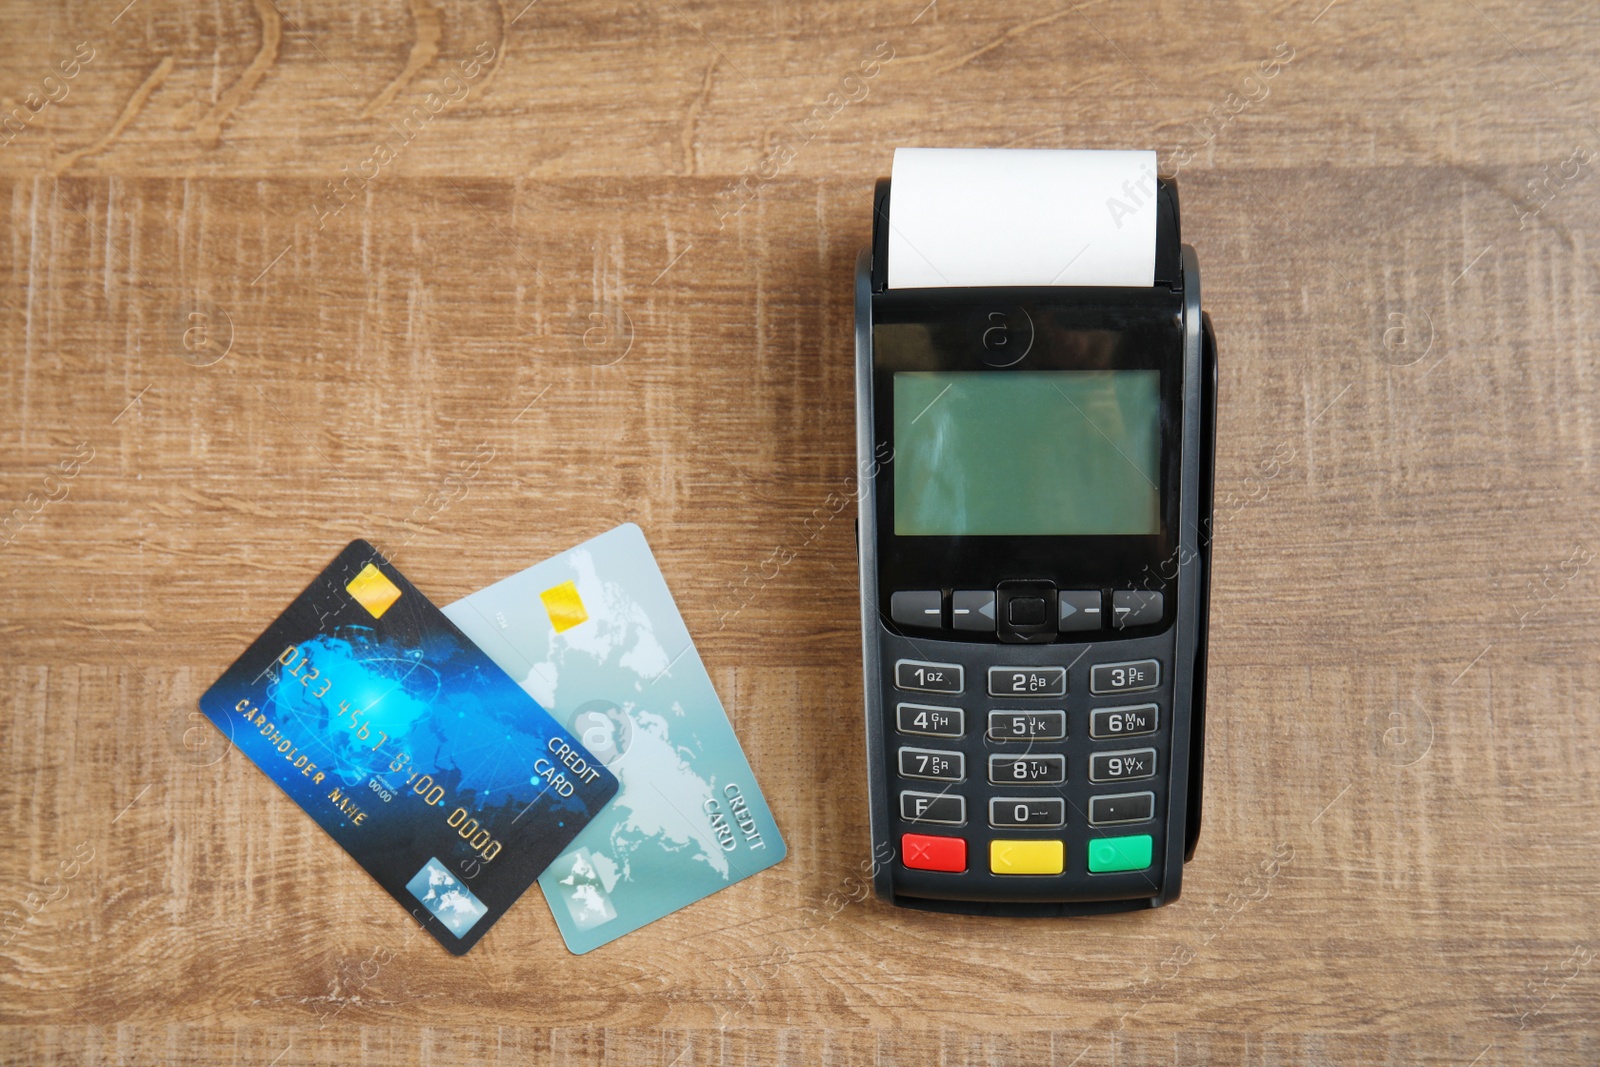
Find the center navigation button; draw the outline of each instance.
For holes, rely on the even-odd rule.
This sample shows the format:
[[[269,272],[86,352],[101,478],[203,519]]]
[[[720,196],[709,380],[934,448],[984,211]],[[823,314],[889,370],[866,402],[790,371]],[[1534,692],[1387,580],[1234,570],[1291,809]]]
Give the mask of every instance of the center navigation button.
[[[996,628],[998,640],[1007,643],[1048,643],[1056,638],[1057,597],[1053,582],[1038,580],[1007,580],[999,583],[996,593],[999,619]]]
[[[1013,627],[1035,626],[1046,622],[1048,617],[1044,597],[1012,597],[1008,603],[1008,621]]]

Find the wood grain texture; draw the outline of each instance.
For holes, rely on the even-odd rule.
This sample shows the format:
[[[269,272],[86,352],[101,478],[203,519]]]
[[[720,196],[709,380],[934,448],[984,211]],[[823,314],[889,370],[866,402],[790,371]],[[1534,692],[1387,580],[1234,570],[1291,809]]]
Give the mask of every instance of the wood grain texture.
[[[0,908],[27,916],[0,950],[0,1063],[511,1063],[693,1065],[1592,1064],[1600,1061],[1600,663],[1597,199],[1593,164],[1555,181],[1576,150],[1600,153],[1600,11],[1577,3],[1033,3],[584,3],[568,0],[384,0],[0,3],[0,516],[21,510],[0,551]],[[1179,901],[1161,912],[1078,921],[999,921],[894,911],[863,895],[866,836],[852,513],[831,510],[853,473],[850,270],[870,231],[869,191],[898,144],[1155,148],[1177,177],[1223,352],[1205,832]],[[584,958],[568,956],[542,903],[530,897],[462,960],[417,935],[363,872],[197,716],[194,700],[337,547],[356,535],[387,545],[416,584],[444,603],[625,520],[644,527],[790,844],[784,864]],[[493,450],[461,499],[437,504],[459,459]],[[1291,56],[1269,82],[1250,78],[1273,54]]]

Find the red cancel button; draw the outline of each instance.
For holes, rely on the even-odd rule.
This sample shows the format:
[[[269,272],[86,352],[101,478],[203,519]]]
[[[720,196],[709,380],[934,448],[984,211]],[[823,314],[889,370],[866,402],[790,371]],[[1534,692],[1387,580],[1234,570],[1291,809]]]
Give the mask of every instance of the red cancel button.
[[[905,866],[910,869],[960,873],[966,870],[967,845],[964,838],[907,833],[902,835],[902,859]]]

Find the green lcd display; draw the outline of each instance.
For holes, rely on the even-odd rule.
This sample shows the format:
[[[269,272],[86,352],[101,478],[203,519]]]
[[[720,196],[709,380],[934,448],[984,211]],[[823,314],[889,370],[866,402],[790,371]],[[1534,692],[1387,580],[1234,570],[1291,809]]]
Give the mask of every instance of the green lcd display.
[[[1156,370],[965,372],[896,372],[893,377],[894,445],[894,527],[899,536],[969,536],[1151,535],[1160,530],[1160,372]]]

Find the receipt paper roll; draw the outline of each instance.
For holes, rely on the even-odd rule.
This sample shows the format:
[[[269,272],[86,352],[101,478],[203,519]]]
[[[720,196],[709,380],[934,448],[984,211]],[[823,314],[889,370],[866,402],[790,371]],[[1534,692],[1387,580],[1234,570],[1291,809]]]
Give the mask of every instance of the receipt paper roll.
[[[972,286],[1153,286],[1156,240],[1156,154],[1152,151],[900,148],[895,151],[890,189],[887,286],[891,289]]]

